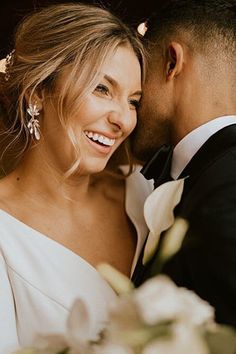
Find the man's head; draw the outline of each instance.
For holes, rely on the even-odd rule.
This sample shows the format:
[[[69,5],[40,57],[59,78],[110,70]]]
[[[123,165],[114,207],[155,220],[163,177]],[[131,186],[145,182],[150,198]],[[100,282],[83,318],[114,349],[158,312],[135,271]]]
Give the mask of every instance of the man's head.
[[[148,72],[143,95],[138,123],[133,139],[133,149],[136,156],[143,160],[149,158],[163,142],[175,144],[192,130],[210,120],[222,115],[236,114],[235,91],[236,87],[236,0],[170,0],[158,6],[156,12],[147,22],[147,30],[144,39],[148,52]]]

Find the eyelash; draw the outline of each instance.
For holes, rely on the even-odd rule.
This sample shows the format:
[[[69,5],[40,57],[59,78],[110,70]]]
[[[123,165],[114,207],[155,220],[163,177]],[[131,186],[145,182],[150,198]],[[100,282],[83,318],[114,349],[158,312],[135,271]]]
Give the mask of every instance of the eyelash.
[[[95,89],[95,91],[99,92],[103,94],[107,95],[109,94],[109,90],[108,87],[102,84],[99,84]],[[141,103],[137,100],[129,100],[129,104],[134,107],[135,111],[136,110],[139,108],[140,104]]]
[[[106,96],[109,92],[109,91],[108,87],[102,84],[99,84],[95,89],[95,91],[106,94]]]
[[[129,104],[130,104],[137,110],[139,108],[140,104],[141,103],[137,100],[129,100]]]

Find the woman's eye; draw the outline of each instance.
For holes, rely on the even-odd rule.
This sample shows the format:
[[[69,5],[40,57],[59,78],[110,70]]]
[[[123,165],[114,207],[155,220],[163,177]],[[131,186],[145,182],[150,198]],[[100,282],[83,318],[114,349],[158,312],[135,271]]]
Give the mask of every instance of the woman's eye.
[[[129,100],[129,104],[135,109],[137,110],[138,109],[140,105],[140,101],[138,100],[137,100],[131,99],[133,100]]]
[[[95,91],[103,94],[107,95],[109,94],[109,90],[108,87],[102,84],[99,84],[95,89]]]

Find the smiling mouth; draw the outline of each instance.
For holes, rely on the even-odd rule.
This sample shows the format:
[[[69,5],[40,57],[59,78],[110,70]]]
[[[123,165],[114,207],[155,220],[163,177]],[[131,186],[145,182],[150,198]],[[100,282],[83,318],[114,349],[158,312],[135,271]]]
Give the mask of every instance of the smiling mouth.
[[[111,148],[115,143],[115,139],[111,139],[103,135],[96,133],[88,131],[85,131],[84,133],[88,139],[100,146],[105,147]]]

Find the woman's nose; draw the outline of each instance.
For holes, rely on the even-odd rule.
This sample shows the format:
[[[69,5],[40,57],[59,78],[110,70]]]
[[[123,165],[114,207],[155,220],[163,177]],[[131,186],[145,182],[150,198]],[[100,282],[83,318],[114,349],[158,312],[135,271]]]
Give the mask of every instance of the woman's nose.
[[[113,127],[115,131],[120,131],[124,132],[129,131],[132,124],[130,111],[128,105],[123,105],[117,104],[110,112],[108,118],[109,122]]]

